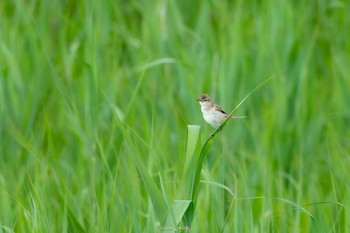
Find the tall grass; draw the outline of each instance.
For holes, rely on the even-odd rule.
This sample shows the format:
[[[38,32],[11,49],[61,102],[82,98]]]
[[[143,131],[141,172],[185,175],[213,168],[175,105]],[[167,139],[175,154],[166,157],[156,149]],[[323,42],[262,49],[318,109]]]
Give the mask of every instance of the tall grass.
[[[250,1],[95,1],[0,1],[0,135],[0,232],[160,232],[159,210],[183,197],[183,176],[186,165],[186,125],[202,125],[201,135],[205,140],[214,131],[204,123],[196,99],[202,93],[211,94],[227,111],[231,111],[250,90],[273,74],[276,78],[245,101],[237,113],[247,115],[248,119],[229,121],[205,158],[191,232],[349,232],[349,186],[348,169],[350,165],[350,81],[349,77],[350,31],[350,5],[345,1],[314,0],[309,2],[268,0],[259,3]],[[137,163],[141,164],[149,179],[155,182],[165,203],[154,206]]]

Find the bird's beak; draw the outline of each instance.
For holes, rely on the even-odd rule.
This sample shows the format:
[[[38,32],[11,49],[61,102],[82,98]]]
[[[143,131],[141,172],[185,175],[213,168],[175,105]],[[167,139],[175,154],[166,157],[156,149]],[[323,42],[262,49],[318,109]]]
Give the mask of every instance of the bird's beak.
[[[198,101],[198,102],[202,100],[200,98],[195,100]]]

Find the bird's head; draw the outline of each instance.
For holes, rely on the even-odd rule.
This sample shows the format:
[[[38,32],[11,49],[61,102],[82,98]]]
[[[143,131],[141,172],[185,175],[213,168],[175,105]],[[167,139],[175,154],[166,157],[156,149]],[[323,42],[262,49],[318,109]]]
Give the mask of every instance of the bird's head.
[[[202,94],[200,98],[196,100],[199,102],[201,106],[211,106],[212,104],[212,100],[210,96],[206,94]]]

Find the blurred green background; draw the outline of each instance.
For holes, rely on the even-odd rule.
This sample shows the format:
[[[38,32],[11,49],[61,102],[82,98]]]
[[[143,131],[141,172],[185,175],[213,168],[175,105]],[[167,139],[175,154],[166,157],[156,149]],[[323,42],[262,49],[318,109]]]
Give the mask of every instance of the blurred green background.
[[[0,1],[0,136],[0,232],[158,232],[160,227],[130,151],[115,118],[120,117],[131,135],[137,152],[156,181],[161,177],[169,200],[181,198],[181,182],[185,160],[185,139],[187,124],[202,125],[202,136],[205,140],[213,130],[204,122],[196,99],[203,93],[208,93],[229,113],[248,92],[271,75],[275,78],[249,98],[238,111],[237,115],[248,115],[247,119],[230,121],[214,144],[205,161],[198,204],[191,232],[350,232],[350,175],[350,5],[348,1],[313,0],[309,1],[229,1],[219,0],[187,1],[183,0],[77,1],[6,1]],[[234,195],[215,185],[209,182],[225,185]]]

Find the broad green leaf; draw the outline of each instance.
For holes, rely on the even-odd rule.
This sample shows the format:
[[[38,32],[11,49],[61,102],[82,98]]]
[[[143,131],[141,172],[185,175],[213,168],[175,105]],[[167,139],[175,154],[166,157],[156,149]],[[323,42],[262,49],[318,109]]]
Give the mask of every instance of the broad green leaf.
[[[183,183],[184,187],[184,198],[190,200],[192,196],[192,192],[194,185],[195,187],[194,181],[196,170],[198,166],[198,162],[200,153],[201,142],[200,131],[200,126],[194,125],[188,125],[186,143],[187,143],[186,152],[186,156],[185,171]],[[192,221],[194,214],[194,208],[190,208],[185,214],[185,219],[184,217],[185,224],[190,225]]]
[[[200,153],[199,154],[201,144],[200,135],[200,126],[194,125],[188,125],[187,132],[187,137],[186,158],[185,168],[184,181],[184,198],[187,199],[191,199],[192,195],[191,194],[193,189],[194,183],[194,179],[198,165],[197,162],[198,162]]]
[[[187,131],[186,148],[186,156],[185,171],[188,169],[190,164],[193,159],[193,156],[197,153],[195,152],[199,152],[200,148],[200,143],[201,139],[200,134],[200,126],[196,125],[188,125]]]
[[[168,229],[177,229],[181,220],[183,219],[185,214],[187,210],[191,211],[192,201],[190,200],[175,200],[172,207],[169,212],[168,215],[165,227]]]

